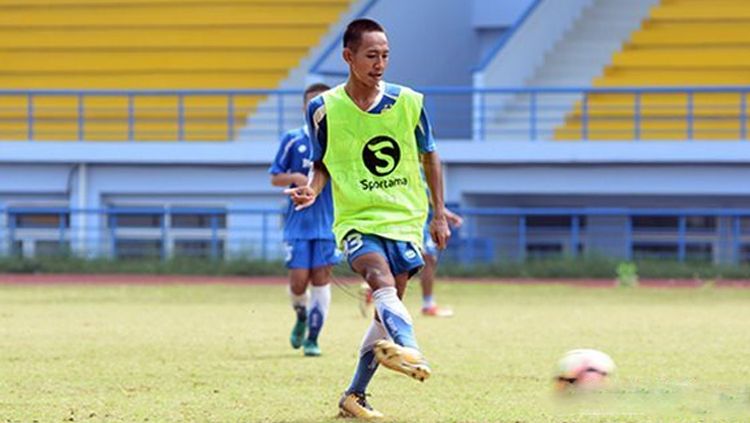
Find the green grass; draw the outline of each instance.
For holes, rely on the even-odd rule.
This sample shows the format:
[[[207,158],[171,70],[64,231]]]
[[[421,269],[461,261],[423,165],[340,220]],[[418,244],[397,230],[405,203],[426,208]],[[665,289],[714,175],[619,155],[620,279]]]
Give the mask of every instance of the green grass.
[[[750,290],[705,288],[683,290],[578,288],[567,286],[521,286],[441,283],[438,287],[439,300],[456,308],[455,318],[440,320],[418,316],[418,287],[413,285],[407,303],[414,316],[418,338],[433,367],[434,377],[422,384],[380,368],[370,387],[373,405],[388,416],[388,421],[415,422],[665,422],[748,421],[750,414],[750,366],[747,351],[750,346]],[[359,316],[355,301],[336,288],[331,312],[321,340],[324,356],[310,359],[288,346],[288,332],[294,320],[283,286],[203,286],[0,286],[0,422],[184,422],[305,422],[336,421],[336,402],[350,380],[360,340],[369,322]],[[555,398],[551,391],[551,374],[557,360],[566,350],[579,347],[598,348],[610,354],[619,367],[612,391]]]

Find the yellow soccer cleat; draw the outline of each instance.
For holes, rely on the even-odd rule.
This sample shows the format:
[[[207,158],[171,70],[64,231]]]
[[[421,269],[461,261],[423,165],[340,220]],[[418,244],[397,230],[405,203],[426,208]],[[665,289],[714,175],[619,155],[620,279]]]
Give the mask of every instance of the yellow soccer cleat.
[[[412,348],[404,347],[388,340],[380,340],[375,345],[373,350],[376,360],[384,366],[390,369],[404,374],[412,378],[422,382],[429,378],[431,374],[431,370],[423,356],[419,351]]]
[[[341,398],[339,402],[339,416],[347,418],[356,418],[366,420],[372,420],[384,418],[384,415],[378,411],[373,409],[368,403],[366,399],[366,394],[355,393],[345,394]]]

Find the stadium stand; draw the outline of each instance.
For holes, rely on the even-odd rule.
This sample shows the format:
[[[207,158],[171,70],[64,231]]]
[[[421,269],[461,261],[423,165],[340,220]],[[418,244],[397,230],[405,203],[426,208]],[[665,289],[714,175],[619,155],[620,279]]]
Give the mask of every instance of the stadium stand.
[[[201,89],[275,88],[315,45],[350,4],[351,0],[230,0],[218,2],[187,0],[126,1],[120,0],[0,0],[0,55],[3,65],[0,71],[0,85],[5,89],[30,90],[82,89],[109,90],[158,89],[162,90]],[[76,140],[81,138],[78,123],[80,109],[85,108],[85,139],[104,140],[127,140],[131,134],[134,140],[175,140],[180,135],[186,140],[225,140],[229,121],[239,128],[262,96],[245,96],[234,99],[233,118],[228,117],[227,96],[186,96],[181,100],[175,95],[155,96],[86,96],[84,106],[76,95],[37,96],[18,94],[0,96],[0,139],[28,139],[28,114],[34,110],[34,140]],[[137,118],[139,128],[129,133],[126,117],[130,107]],[[188,123],[179,135],[175,123],[182,112]]]
[[[701,86],[744,85],[750,83],[749,62],[746,52],[750,45],[750,2],[739,0],[663,0],[651,10],[650,14],[621,50],[615,53],[601,75],[593,79],[593,87]],[[734,140],[745,138],[747,122],[746,92],[730,89],[726,92],[674,93],[644,94],[637,96],[632,93],[592,93],[587,100],[587,139],[621,139],[670,140],[698,139],[711,140]],[[582,106],[580,100],[554,135],[558,139],[576,139],[581,136]],[[636,108],[640,113],[636,120]]]
[[[590,87],[593,80],[611,60],[612,53],[619,50],[659,0],[632,0],[625,2],[618,0],[576,0],[565,2],[540,2],[528,19],[510,39],[507,46],[501,50],[486,71],[484,77],[485,86],[541,88],[536,95],[536,130],[538,139],[553,139],[556,128],[564,122],[566,115],[581,97],[580,88]],[[485,129],[488,138],[494,140],[517,140],[529,137],[530,110],[532,101],[528,92],[512,94],[488,96],[487,103],[492,113]],[[544,87],[570,87],[570,92],[543,92]]]

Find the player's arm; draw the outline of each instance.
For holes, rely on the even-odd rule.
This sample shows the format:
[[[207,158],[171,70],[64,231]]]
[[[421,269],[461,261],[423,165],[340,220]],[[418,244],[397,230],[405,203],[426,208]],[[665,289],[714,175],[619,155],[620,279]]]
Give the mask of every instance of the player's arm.
[[[271,174],[271,183],[273,186],[286,187],[291,186],[289,185],[302,186],[307,185],[308,181],[308,177],[304,174],[297,172],[290,173]]]
[[[433,210],[433,216],[430,225],[430,233],[433,240],[439,249],[444,249],[451,234],[444,202],[443,191],[442,169],[438,153],[435,151],[422,154],[422,163],[426,180],[430,193]]]
[[[307,184],[307,175],[297,172],[291,172],[292,165],[290,151],[291,144],[295,142],[292,132],[288,132],[283,135],[276,155],[269,169],[271,175],[270,179],[272,186],[287,187],[291,185],[302,186]]]
[[[433,208],[433,215],[429,228],[431,237],[439,249],[444,249],[451,234],[443,196],[443,184],[442,167],[433,136],[431,126],[424,108],[421,112],[419,123],[415,129],[415,135],[421,156],[423,169],[430,194],[430,198]]]
[[[326,127],[325,119],[324,104],[321,96],[317,96],[309,102],[305,115],[307,125],[310,130],[310,140],[312,145],[311,158],[314,164],[311,178],[306,183],[295,188],[285,190],[284,192],[289,195],[291,199],[296,205],[296,210],[300,210],[312,205],[317,197],[323,189],[330,178],[330,176],[322,160],[324,154],[326,142]]]

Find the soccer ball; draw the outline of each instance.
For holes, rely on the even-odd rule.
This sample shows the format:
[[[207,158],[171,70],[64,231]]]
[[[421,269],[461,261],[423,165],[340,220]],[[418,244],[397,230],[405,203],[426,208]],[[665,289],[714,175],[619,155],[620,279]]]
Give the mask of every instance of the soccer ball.
[[[561,391],[574,390],[594,390],[601,389],[607,386],[611,376],[615,370],[615,365],[612,359],[606,354],[600,351],[592,349],[576,349],[567,352],[559,361],[557,373],[555,377],[555,384],[557,389]]]

